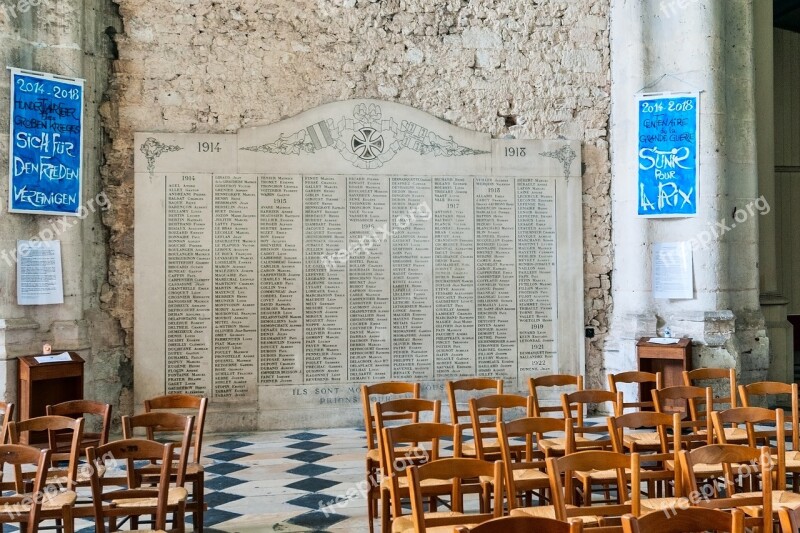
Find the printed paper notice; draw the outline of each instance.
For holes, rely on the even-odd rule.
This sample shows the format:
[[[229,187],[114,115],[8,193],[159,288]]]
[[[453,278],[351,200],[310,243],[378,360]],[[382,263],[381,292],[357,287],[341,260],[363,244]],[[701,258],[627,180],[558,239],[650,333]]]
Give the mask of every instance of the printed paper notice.
[[[25,241],[19,240],[17,244],[17,291],[18,305],[35,305],[60,304],[64,302],[60,241]]]
[[[41,364],[63,362],[71,362],[73,357],[67,352],[57,355],[51,355],[39,356],[34,358],[37,362]]]
[[[693,299],[693,258],[691,246],[686,242],[676,242],[674,243],[655,243],[653,249],[653,278],[652,285],[654,299]]]

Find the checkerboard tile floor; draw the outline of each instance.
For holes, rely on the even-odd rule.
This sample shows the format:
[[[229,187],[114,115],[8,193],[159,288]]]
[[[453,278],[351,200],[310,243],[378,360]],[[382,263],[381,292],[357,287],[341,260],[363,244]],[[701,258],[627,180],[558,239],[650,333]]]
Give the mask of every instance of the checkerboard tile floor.
[[[208,462],[206,466],[206,500],[209,506],[205,519],[206,532],[266,532],[337,531],[358,532],[367,531],[366,502],[355,490],[358,483],[364,479],[364,431],[354,429],[330,429],[309,431],[289,431],[249,434],[210,436],[204,443],[204,454]],[[337,501],[342,504],[327,508],[329,504]]]

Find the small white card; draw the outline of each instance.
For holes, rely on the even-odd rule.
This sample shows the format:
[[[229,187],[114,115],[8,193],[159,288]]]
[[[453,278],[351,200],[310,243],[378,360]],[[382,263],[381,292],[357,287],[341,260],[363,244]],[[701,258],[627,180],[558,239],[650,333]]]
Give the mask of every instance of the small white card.
[[[68,352],[66,352],[56,355],[38,356],[34,359],[39,363],[48,363],[65,362],[69,362],[73,360]]]

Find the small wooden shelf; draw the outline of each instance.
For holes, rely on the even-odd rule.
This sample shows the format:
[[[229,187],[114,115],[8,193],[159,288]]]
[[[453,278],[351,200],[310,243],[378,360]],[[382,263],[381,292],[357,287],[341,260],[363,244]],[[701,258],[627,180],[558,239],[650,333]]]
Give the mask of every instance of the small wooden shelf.
[[[84,361],[76,352],[66,352],[70,355],[71,361],[42,363],[36,359],[45,355],[32,355],[19,357],[18,402],[19,421],[46,415],[45,406],[72,400],[83,399],[84,389]],[[32,436],[31,443],[46,442],[46,434]],[[55,352],[55,356],[63,352]]]
[[[652,372],[661,372],[663,387],[670,387],[683,385],[682,371],[691,370],[692,356],[692,346],[690,338],[682,338],[675,344],[664,345],[649,342],[650,336],[638,340],[636,347],[639,371]],[[651,399],[651,390],[655,387],[651,384],[640,386],[640,397],[644,401]],[[667,405],[667,410],[685,412],[685,405]]]

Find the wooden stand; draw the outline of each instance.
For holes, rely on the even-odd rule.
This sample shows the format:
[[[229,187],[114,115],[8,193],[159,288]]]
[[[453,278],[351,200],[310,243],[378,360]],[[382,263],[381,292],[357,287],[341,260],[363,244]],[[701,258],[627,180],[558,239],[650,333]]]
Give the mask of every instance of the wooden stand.
[[[680,338],[677,344],[662,345],[648,342],[650,337],[638,339],[637,345],[637,351],[638,367],[640,371],[656,373],[662,372],[663,387],[679,386],[684,384],[681,372],[691,370],[692,354],[691,338]],[[640,386],[640,401],[650,400],[651,396],[652,384]],[[681,405],[668,405],[664,408],[669,411],[676,411],[685,412],[687,406]]]
[[[37,361],[37,358],[48,357],[43,355],[19,357],[18,402],[19,419],[23,420],[46,415],[45,406],[72,400],[83,399],[84,375],[84,361],[76,352],[68,352],[71,361],[45,363]],[[46,442],[46,434],[31,436],[31,443]]]

